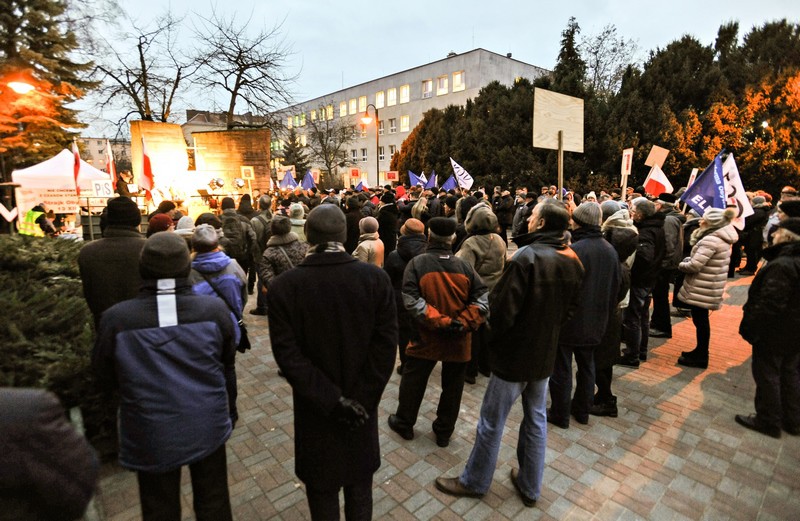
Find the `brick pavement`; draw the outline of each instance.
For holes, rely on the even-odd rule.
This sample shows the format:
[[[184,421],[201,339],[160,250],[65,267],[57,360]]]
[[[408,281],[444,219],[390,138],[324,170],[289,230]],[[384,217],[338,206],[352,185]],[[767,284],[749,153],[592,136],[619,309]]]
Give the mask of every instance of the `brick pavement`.
[[[380,435],[383,464],[374,477],[374,519],[474,520],[531,519],[621,520],[638,519],[669,520],[697,519],[772,520],[800,519],[800,438],[784,434],[780,441],[749,431],[735,424],[733,414],[753,412],[754,386],[750,372],[750,346],[736,333],[750,278],[738,278],[728,285],[724,307],[711,315],[711,356],[707,371],[675,365],[680,351],[694,348],[694,329],[689,319],[674,319],[673,339],[650,339],[650,358],[637,370],[615,367],[614,391],[619,397],[619,418],[591,418],[588,426],[574,424],[566,431],[550,425],[542,496],[533,510],[523,507],[509,479],[509,469],[517,466],[515,448],[522,409],[517,404],[508,420],[492,489],[482,500],[446,496],[435,489],[434,480],[439,475],[455,476],[462,470],[472,446],[479,409],[487,380],[480,376],[477,385],[466,385],[460,418],[449,448],[436,447],[431,429],[439,390],[439,369],[433,373],[413,442],[404,441],[386,427],[386,419],[396,406],[400,376],[393,374],[380,405]],[[270,351],[266,318],[248,316],[254,349],[238,358],[240,422],[228,444],[230,490],[236,520],[303,519],[309,518],[303,487],[294,475],[291,391],[286,381],[277,376],[277,367]],[[114,521],[140,519],[135,476],[110,463],[104,466],[96,504],[100,519]],[[184,519],[192,519],[190,484],[184,471]]]

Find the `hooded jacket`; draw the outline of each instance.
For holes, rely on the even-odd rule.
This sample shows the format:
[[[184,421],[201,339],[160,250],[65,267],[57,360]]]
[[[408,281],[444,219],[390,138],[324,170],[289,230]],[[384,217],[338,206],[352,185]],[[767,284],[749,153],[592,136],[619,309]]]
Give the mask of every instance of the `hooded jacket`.
[[[469,235],[462,243],[455,257],[463,259],[469,263],[478,274],[490,292],[499,279],[505,266],[506,244],[498,234],[494,233],[498,225],[497,218],[490,208],[487,203],[480,203],[470,209],[465,220],[465,228]]]
[[[635,260],[631,269],[631,287],[646,288],[653,288],[661,268],[666,251],[664,224],[664,214],[657,213],[635,224],[639,232],[639,243],[637,247]]]
[[[679,299],[684,303],[706,309],[715,310],[720,308],[723,298],[731,252],[731,247],[738,239],[738,234],[732,223],[704,234],[692,248],[691,255],[680,263],[679,270],[687,274],[678,295]]]

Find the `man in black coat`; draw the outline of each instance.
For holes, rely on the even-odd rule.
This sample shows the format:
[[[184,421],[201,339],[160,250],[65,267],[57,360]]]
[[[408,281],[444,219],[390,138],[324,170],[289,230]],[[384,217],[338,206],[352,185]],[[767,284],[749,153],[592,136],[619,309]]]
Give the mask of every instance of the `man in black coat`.
[[[387,191],[381,196],[379,206],[376,215],[379,225],[379,236],[384,245],[384,255],[388,257],[391,252],[395,250],[398,238],[397,239],[399,211],[395,203],[395,198],[393,193]]]
[[[138,230],[141,221],[141,213],[135,202],[129,198],[120,196],[107,201],[106,226],[101,239],[87,243],[80,251],[78,261],[85,299],[93,315],[96,329],[99,325],[101,314],[116,303],[133,298],[138,294],[142,282],[139,273],[139,257],[146,240]]]
[[[781,428],[791,435],[800,435],[800,348],[795,334],[800,328],[800,244],[800,218],[789,218],[780,223],[773,237],[773,246],[764,250],[764,257],[768,262],[756,275],[748,293],[748,299],[743,308],[743,317],[739,330],[741,336],[753,345],[752,372],[756,384],[755,405],[756,415],[735,415],[736,422],[749,429],[777,438],[781,437]]]
[[[339,489],[344,488],[346,519],[372,519],[372,476],[380,465],[377,415],[378,405],[394,364],[397,341],[397,321],[394,295],[389,276],[376,266],[358,261],[345,251],[346,227],[345,215],[334,205],[320,205],[309,213],[306,223],[306,236],[311,248],[307,257],[295,268],[276,277],[270,284],[268,295],[268,314],[272,349],[277,363],[293,388],[295,439],[295,473],[305,483],[312,519],[339,519]]]
[[[631,215],[639,232],[639,242],[631,272],[630,302],[623,314],[623,334],[625,345],[620,365],[637,368],[640,362],[646,360],[649,336],[649,308],[652,290],[659,274],[666,251],[666,244],[664,228],[664,214],[657,212],[654,203],[640,196],[632,201]]]

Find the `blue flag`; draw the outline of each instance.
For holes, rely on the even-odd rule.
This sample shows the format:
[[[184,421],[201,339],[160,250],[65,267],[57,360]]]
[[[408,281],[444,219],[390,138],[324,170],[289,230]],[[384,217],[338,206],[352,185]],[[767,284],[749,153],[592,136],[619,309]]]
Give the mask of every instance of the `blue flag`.
[[[355,191],[363,191],[363,181],[360,181],[356,187],[355,186]]]
[[[708,208],[712,208],[726,209],[726,198],[725,185],[722,167],[721,152],[695,180],[687,189],[680,198],[680,201],[684,202],[702,216]]]
[[[452,175],[442,184],[441,189],[445,191],[453,190],[457,188],[457,184],[455,179],[453,175]]]
[[[316,187],[316,185],[314,181],[313,176],[310,170],[308,170],[306,174],[304,176],[301,185],[303,189],[307,190],[311,188]]]
[[[437,177],[436,172],[432,170],[427,182],[424,187],[425,189],[429,189],[438,186],[437,183]]]
[[[293,188],[297,186],[297,183],[294,178],[291,170],[287,170],[283,178],[280,183],[280,188]]]
[[[422,184],[423,184],[421,179],[416,174],[409,170],[408,172],[409,180],[409,185],[412,186],[418,186]]]

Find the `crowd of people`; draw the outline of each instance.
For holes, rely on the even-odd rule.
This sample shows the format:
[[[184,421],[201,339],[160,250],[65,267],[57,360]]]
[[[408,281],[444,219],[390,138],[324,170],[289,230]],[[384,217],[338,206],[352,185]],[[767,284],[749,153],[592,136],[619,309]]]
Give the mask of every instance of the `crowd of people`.
[[[800,324],[800,196],[787,186],[774,206],[767,192],[748,193],[754,211],[737,230],[734,209],[707,209],[702,216],[678,202],[680,193],[650,196],[642,189],[557,194],[555,185],[534,190],[453,191],[385,186],[361,192],[310,189],[270,193],[222,199],[219,214],[205,212],[193,220],[166,200],[149,217],[146,238],[138,230],[142,213],[127,196],[110,199],[102,218],[103,238],[86,244],[79,257],[84,293],[98,330],[92,363],[101,382],[119,395],[119,462],[137,473],[143,519],[180,519],[180,468],[189,465],[197,519],[231,519],[224,446],[237,422],[236,352],[249,348],[243,314],[249,296],[256,295],[249,314],[267,319],[274,359],[293,390],[296,474],[305,484],[313,519],[339,519],[339,492],[343,487],[347,519],[371,519],[373,474],[379,468],[378,404],[394,369],[401,375],[396,411],[388,417],[388,426],[403,439],[412,440],[431,371],[441,362],[441,391],[432,428],[438,446],[447,447],[458,420],[464,385],[488,376],[473,449],[460,476],[437,478],[437,489],[455,496],[481,497],[490,489],[504,426],[512,405],[521,398],[524,413],[517,446],[519,465],[510,476],[524,505],[533,507],[541,492],[548,423],[566,430],[572,421],[587,425],[591,416],[618,416],[618,398],[612,392],[614,365],[634,370],[648,359],[649,337],[672,337],[672,315],[690,316],[696,330],[696,348],[682,353],[677,364],[706,370],[711,349],[709,314],[721,307],[728,278],[755,274],[739,331],[753,346],[753,375],[756,383],[755,414],[734,417],[742,426],[775,437],[800,434],[800,349],[782,332]]]

